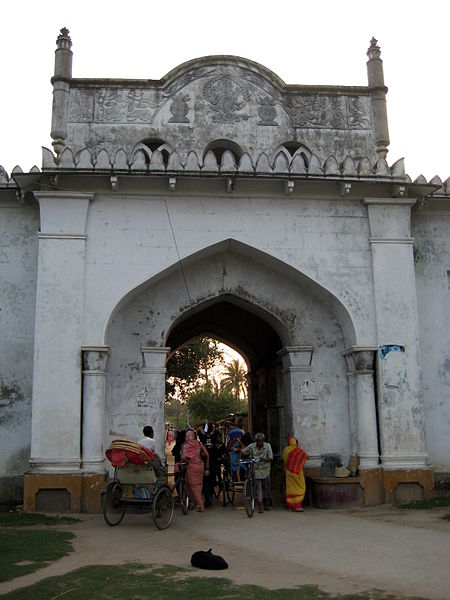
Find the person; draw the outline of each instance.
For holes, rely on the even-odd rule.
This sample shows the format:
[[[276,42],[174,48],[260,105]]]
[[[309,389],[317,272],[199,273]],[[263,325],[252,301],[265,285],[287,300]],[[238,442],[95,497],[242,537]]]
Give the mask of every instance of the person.
[[[179,430],[176,432],[175,443],[171,451],[171,453],[174,458],[174,463],[180,463],[181,461],[182,448],[184,444],[185,440],[186,430]]]
[[[205,470],[203,485],[203,491],[205,499],[205,508],[206,508],[212,505],[213,498],[214,494],[214,486],[216,478],[217,469],[215,451],[216,450],[213,443],[212,435],[208,433],[206,436],[205,447],[208,453],[209,457],[209,472]]]
[[[146,425],[143,429],[143,432],[144,438],[140,439],[138,443],[143,446],[155,452],[155,446],[154,433],[153,429],[150,425]]]
[[[170,426],[167,432],[167,443],[169,447],[171,446],[173,439],[173,432]]]
[[[188,495],[193,504],[199,512],[204,512],[204,507],[202,493],[203,478],[205,474],[209,476],[209,456],[207,451],[203,444],[198,440],[194,430],[190,429],[186,433],[186,437],[181,456],[181,460],[187,462],[186,479],[186,487]]]
[[[241,458],[241,454],[243,449],[246,445],[243,441],[244,440],[239,437],[234,439],[231,443],[230,456],[230,463],[232,475],[232,481],[236,482],[240,481],[241,482],[245,481],[246,473],[246,469],[239,462]]]
[[[303,449],[299,447],[297,439],[292,434],[288,438],[287,445],[283,452],[282,457],[286,467],[285,479],[286,483],[286,508],[290,511],[303,512],[302,504],[305,494],[306,488],[303,467],[308,457],[307,453]]]
[[[259,513],[263,513],[265,509],[269,512],[272,508],[272,499],[270,473],[271,465],[273,458],[273,452],[270,444],[265,441],[265,437],[263,433],[256,433],[254,442],[250,444],[241,451],[242,456],[249,456],[260,461],[254,464],[255,477],[254,481],[255,485],[255,497],[259,506]]]
[[[208,449],[210,456],[210,461],[209,465],[213,489],[216,484],[222,489],[222,469],[221,467],[224,463],[226,451],[225,446],[221,438],[220,432],[216,429],[212,435],[211,434],[212,450]]]

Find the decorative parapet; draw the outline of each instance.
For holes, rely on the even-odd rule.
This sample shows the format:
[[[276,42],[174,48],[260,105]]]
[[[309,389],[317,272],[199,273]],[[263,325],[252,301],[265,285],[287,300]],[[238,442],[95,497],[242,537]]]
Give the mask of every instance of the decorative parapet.
[[[211,176],[228,174],[235,176],[291,176],[295,177],[368,178],[405,180],[404,162],[401,158],[390,167],[385,159],[378,159],[376,163],[371,163],[368,157],[355,159],[348,156],[340,164],[333,155],[323,163],[314,154],[307,160],[297,155],[289,161],[281,150],[271,160],[268,151],[253,157],[244,152],[237,163],[233,154],[228,151],[224,152],[219,164],[213,152],[207,152],[203,159],[194,150],[190,150],[184,159],[174,149],[170,154],[166,164],[161,151],[138,148],[127,154],[123,148],[111,155],[104,147],[95,156],[87,147],[76,153],[66,146],[59,156],[55,156],[48,148],[43,147],[43,171],[72,171],[145,173],[154,175],[161,174],[199,174]]]
[[[17,184],[14,177],[19,176],[24,174],[23,170],[18,165],[14,167],[10,175],[6,171],[3,166],[0,165],[0,189],[11,188],[17,189]],[[30,169],[30,173],[40,173],[38,166],[34,166]]]
[[[244,178],[255,177],[281,179],[285,179],[285,194],[292,193],[295,187],[295,180],[338,180],[343,197],[351,192],[352,182],[369,181],[392,183],[394,187],[394,196],[406,194],[406,186],[411,186],[410,195],[424,196],[443,199],[450,197],[450,177],[443,181],[438,175],[428,181],[420,174],[413,182],[404,170],[404,160],[400,159],[390,166],[385,159],[380,159],[373,165],[366,156],[356,160],[348,156],[340,165],[332,155],[323,164],[315,155],[311,155],[308,166],[298,155],[289,163],[280,151],[271,161],[268,154],[263,152],[255,160],[248,153],[244,153],[237,164],[232,153],[224,152],[220,166],[213,153],[208,153],[203,162],[195,151],[191,150],[183,162],[176,151],[171,152],[166,165],[162,159],[159,151],[152,152],[139,149],[128,155],[122,148],[112,158],[104,148],[95,159],[87,147],[75,154],[66,147],[59,157],[43,146],[43,158],[42,175],[56,176],[63,173],[110,174],[112,185],[115,175],[131,175],[168,176],[170,181],[169,190],[176,190],[176,176],[225,177],[230,180],[229,192],[233,189],[236,178]],[[0,189],[18,188],[17,180],[27,176],[19,166],[14,167],[10,175],[0,164]],[[38,175],[42,173],[37,166],[33,166],[28,173]],[[430,192],[430,186],[435,186],[434,190]]]

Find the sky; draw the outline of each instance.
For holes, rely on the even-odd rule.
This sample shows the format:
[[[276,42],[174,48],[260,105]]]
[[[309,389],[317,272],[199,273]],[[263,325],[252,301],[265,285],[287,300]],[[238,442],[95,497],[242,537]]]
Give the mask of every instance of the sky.
[[[300,0],[247,0],[214,2],[205,0],[135,1],[126,3],[115,0],[79,0],[75,2],[42,0],[33,3],[19,0],[2,4],[1,12],[0,55],[2,67],[0,95],[0,164],[10,173],[17,163],[26,172],[34,165],[41,167],[41,146],[51,147],[50,133],[52,90],[50,79],[53,73],[55,44],[60,28],[68,27],[73,44],[73,77],[159,79],[179,64],[197,57],[218,54],[237,55],[253,60],[272,70],[288,84],[351,85],[367,85],[366,52],[372,36],[378,40],[384,65],[385,84],[389,87],[387,106],[391,142],[387,159],[390,165],[404,156],[406,171],[414,181],[421,173],[429,180],[437,174],[444,180],[450,176],[450,79],[449,70],[450,46],[448,42],[450,7],[448,0],[357,0],[322,0],[315,2]]]

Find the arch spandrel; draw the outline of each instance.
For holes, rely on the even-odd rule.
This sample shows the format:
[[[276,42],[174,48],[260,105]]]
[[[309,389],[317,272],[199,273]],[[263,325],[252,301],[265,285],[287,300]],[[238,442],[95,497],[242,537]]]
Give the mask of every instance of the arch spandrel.
[[[334,315],[343,333],[346,347],[359,343],[355,321],[343,302],[327,289],[294,267],[258,249],[231,239],[206,247],[182,260],[184,278],[179,263],[174,263],[150,279],[145,281],[124,295],[111,312],[104,330],[104,339],[108,340],[108,330],[116,315],[143,293],[150,297],[156,291],[161,299],[161,315],[166,314],[166,319],[157,336],[152,337],[151,344],[165,345],[165,340],[175,321],[198,304],[208,301],[214,301],[217,297],[230,294],[236,299],[265,311],[267,320],[273,319],[274,328],[278,331],[276,323],[279,319],[291,333],[287,336],[280,333],[284,344],[303,343],[296,331],[299,320],[292,307],[296,305],[293,299],[291,307],[287,301],[283,307],[283,295],[280,289],[281,281],[292,290],[299,290],[303,295],[307,294],[313,303],[320,302]],[[271,274],[280,281],[265,291],[266,297],[249,288],[248,283],[252,270],[264,281]],[[231,260],[243,269],[234,283],[225,284],[224,272],[228,273],[227,268]],[[177,298],[177,303],[168,310],[167,298]],[[176,289],[170,293],[164,286],[169,283]],[[206,267],[210,273],[209,279],[206,274]]]

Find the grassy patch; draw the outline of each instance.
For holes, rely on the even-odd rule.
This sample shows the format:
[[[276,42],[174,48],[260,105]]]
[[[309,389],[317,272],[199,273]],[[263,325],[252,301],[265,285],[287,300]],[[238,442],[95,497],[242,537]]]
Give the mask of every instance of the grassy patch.
[[[0,529],[0,581],[6,581],[33,572],[66,555],[72,551],[71,541],[75,535],[70,532],[38,529],[28,530]]]
[[[45,525],[50,526],[72,524],[81,521],[75,518],[62,516],[52,515],[53,516],[37,513],[28,513],[16,511],[10,511],[6,512],[0,512],[0,527],[27,527],[37,525]]]
[[[436,507],[443,507],[450,506],[450,496],[436,496],[428,500],[420,500],[414,501],[404,504],[398,505],[398,508],[403,509],[430,509]]]
[[[257,586],[247,585],[237,585],[226,579],[222,578],[194,577],[189,571],[172,567],[154,567],[132,564],[119,566],[93,566],[81,568],[62,577],[49,578],[29,587],[21,589],[3,596],[7,600],[20,600],[55,599],[63,595],[65,600],[84,600],[89,597],[98,600],[148,600],[172,600],[176,597],[185,599],[216,598],[231,600],[253,599],[266,600],[329,600],[335,596],[319,590],[317,586],[303,586],[291,589],[268,590]],[[394,600],[394,596],[375,592],[371,594],[344,595],[339,597],[346,600],[365,600],[371,598],[379,600]]]
[[[441,519],[445,520],[450,521],[450,513],[448,514],[446,514],[441,517]]]

